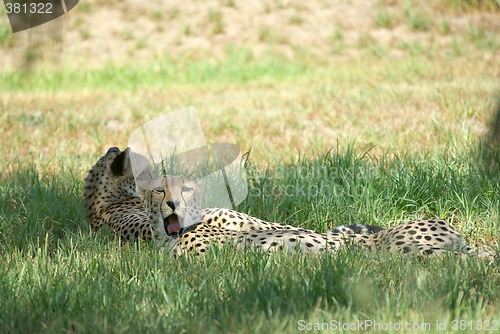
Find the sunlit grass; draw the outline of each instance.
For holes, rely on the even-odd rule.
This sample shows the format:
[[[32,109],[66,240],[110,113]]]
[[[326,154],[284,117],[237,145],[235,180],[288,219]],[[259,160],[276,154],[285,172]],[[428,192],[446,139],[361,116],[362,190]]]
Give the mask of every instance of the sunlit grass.
[[[152,64],[148,67],[107,67],[85,70],[57,70],[51,74],[36,72],[32,74],[3,72],[0,114],[1,155],[12,165],[13,161],[27,159],[39,168],[53,170],[57,168],[56,160],[69,164],[77,158],[83,159],[79,176],[103,152],[111,145],[126,147],[128,136],[137,126],[161,114],[191,105],[196,106],[207,142],[234,142],[244,151],[252,150],[255,159],[264,165],[274,159],[298,154],[309,155],[323,152],[340,143],[345,145],[354,139],[361,150],[371,149],[376,156],[394,152],[430,150],[448,150],[449,146],[462,147],[485,136],[491,116],[492,98],[497,90],[497,75],[500,71],[498,64],[492,60],[473,63],[458,58],[449,62],[416,55],[397,62],[372,56],[371,61],[352,59],[334,67],[323,64],[313,65],[310,60],[288,61],[273,57],[260,61],[243,52],[236,52],[224,62],[190,62],[176,64],[166,61]]]

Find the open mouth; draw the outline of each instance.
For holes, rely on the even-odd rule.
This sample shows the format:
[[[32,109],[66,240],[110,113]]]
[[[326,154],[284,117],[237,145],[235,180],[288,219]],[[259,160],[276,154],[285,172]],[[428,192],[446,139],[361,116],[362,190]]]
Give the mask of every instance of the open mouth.
[[[173,235],[177,234],[181,231],[181,227],[179,219],[177,215],[176,214],[172,214],[165,218],[164,219],[164,226],[166,230],[168,235]]]

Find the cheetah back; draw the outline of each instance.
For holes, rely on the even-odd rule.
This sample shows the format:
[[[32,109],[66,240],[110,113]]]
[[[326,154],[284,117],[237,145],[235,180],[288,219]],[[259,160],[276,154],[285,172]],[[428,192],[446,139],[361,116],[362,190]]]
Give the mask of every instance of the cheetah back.
[[[93,230],[97,231],[104,226],[109,226],[114,233],[123,240],[121,241],[143,239],[147,240],[152,238],[150,225],[146,214],[142,206],[142,202],[136,191],[135,183],[130,163],[130,149],[121,152],[117,147],[112,147],[96,163],[89,171],[84,183],[85,183],[84,194],[83,194],[87,218]]]

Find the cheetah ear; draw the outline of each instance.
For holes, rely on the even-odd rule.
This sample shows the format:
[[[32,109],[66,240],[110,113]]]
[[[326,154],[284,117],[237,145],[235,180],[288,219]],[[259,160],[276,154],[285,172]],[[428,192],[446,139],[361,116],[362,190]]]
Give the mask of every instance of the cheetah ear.
[[[113,153],[118,153],[120,152],[119,148],[115,147],[110,147],[107,151],[105,155],[107,155]]]
[[[118,176],[133,175],[131,166],[130,161],[130,148],[128,148],[122,152],[118,155],[116,156],[111,165],[111,170],[113,174],[113,175]]]

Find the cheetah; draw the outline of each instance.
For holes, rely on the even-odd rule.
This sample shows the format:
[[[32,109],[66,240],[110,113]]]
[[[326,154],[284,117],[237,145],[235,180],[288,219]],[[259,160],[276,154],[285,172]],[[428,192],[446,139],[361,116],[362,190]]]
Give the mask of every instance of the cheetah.
[[[400,251],[404,253],[415,253],[428,255],[439,254],[449,251],[460,253],[471,253],[472,249],[462,240],[461,235],[443,220],[433,219],[413,221],[385,229],[375,226],[360,225],[342,226],[326,233],[322,233],[297,227],[264,221],[233,210],[216,208],[196,209],[199,199],[194,195],[200,192],[194,183],[188,180],[179,180],[183,187],[173,185],[172,180],[164,177],[161,181],[156,180],[148,186],[147,184],[138,185],[153,233],[155,239],[161,248],[165,249],[175,257],[187,252],[194,251],[199,254],[205,253],[211,243],[223,244],[230,243],[240,249],[248,248],[259,249],[268,252],[284,249],[291,253],[298,251],[318,253],[325,251],[334,252],[347,245],[373,250]],[[187,212],[185,207],[190,207],[199,212],[195,215],[200,218],[200,223],[182,230],[179,222]],[[183,202],[182,211],[175,208]]]
[[[93,230],[97,231],[106,225],[124,242],[130,240],[152,240],[152,230],[147,216],[143,208],[141,200],[137,192],[130,162],[130,149],[121,152],[117,147],[111,147],[95,164],[90,170],[84,181],[85,186],[83,195],[87,218]]]
[[[117,147],[111,147],[94,165],[89,171],[84,181],[84,189],[83,196],[87,219],[92,229],[97,232],[104,226],[109,227],[114,234],[123,241],[152,240],[152,229],[140,197],[137,191],[130,158],[133,153],[129,148],[121,152]],[[244,227],[227,220],[226,228],[231,230],[244,229],[250,229],[253,227]],[[259,221],[257,225],[261,229],[266,229],[263,222],[255,219],[247,221],[250,224]],[[194,216],[199,210],[191,210],[193,221],[199,221],[200,217]],[[208,222],[209,225],[220,226],[216,218]],[[199,194],[199,185],[193,184],[193,190],[196,185],[197,194],[192,194],[192,196]],[[180,203],[176,202],[178,212]],[[187,210],[192,209],[188,206]]]
[[[217,208],[200,209],[200,184],[178,177],[164,176],[155,180],[145,180],[136,186],[129,157],[133,154],[129,149],[122,151],[113,146],[97,162],[90,170],[85,180],[84,201],[89,222],[94,232],[107,225],[123,241],[144,239],[149,240],[154,239],[160,246],[176,256],[192,251],[199,254],[205,253],[211,243],[222,244],[226,243],[233,244],[239,249],[252,248],[268,251],[283,249],[293,252],[298,251],[319,253],[325,251],[333,252],[347,245],[353,245],[371,250],[386,249],[392,251],[401,251],[406,253],[439,254],[451,250],[456,252],[473,253],[472,249],[464,243],[459,233],[452,228],[447,222],[436,219],[409,222],[386,229],[375,226],[360,225],[342,226],[326,233],[322,233],[293,226],[267,222],[233,210]]]
[[[184,228],[180,227],[185,215],[190,215],[187,211],[177,210],[172,200],[167,198],[167,193],[172,193],[174,189],[170,183],[167,191],[167,186],[155,187],[151,189],[139,187],[143,200],[143,204],[153,231],[153,235],[159,247],[174,256],[180,256],[186,251],[194,251],[199,254],[205,253],[212,242],[220,245],[226,243],[234,244],[238,249],[259,248],[265,251],[273,251],[287,247],[291,253],[296,248],[300,248],[304,251],[308,250],[316,252],[328,247],[337,248],[341,246],[340,239],[332,238],[327,241],[322,234],[313,231],[291,226],[267,222],[230,209],[210,208],[199,210],[200,223]],[[188,188],[190,193],[196,193],[195,189],[189,187],[189,182],[185,182],[180,192],[185,194]]]

